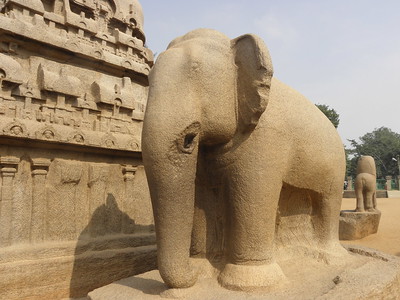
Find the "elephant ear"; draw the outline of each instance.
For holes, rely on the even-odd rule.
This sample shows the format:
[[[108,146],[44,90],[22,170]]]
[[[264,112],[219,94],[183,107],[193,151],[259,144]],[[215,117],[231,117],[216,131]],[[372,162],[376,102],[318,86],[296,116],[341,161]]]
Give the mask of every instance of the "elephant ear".
[[[239,127],[242,132],[250,131],[255,128],[262,114],[265,110],[268,104],[271,81],[273,74],[273,69],[271,59],[267,48],[263,41],[258,36],[247,34],[234,39],[231,43],[234,52],[235,62],[237,69],[237,87],[238,117]]]

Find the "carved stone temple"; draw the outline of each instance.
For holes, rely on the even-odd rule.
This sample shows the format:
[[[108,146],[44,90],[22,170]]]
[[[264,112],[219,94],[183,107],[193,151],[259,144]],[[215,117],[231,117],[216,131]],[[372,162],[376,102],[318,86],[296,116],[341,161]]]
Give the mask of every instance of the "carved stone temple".
[[[118,279],[150,270],[155,268],[155,241],[149,192],[142,164],[140,144],[142,122],[147,100],[148,82],[147,76],[153,64],[153,54],[145,45],[141,5],[135,0],[0,0],[0,265],[0,299],[54,299],[85,296],[88,291]]]

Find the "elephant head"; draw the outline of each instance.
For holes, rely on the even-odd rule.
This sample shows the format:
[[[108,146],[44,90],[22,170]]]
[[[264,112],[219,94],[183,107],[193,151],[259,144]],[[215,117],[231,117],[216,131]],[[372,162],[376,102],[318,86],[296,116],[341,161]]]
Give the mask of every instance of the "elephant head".
[[[190,264],[189,256],[194,212],[195,182],[199,147],[217,147],[225,145],[238,136],[244,136],[255,128],[268,103],[269,92],[273,73],[271,61],[268,51],[261,39],[253,35],[244,35],[232,40],[218,32],[206,29],[199,29],[191,32],[173,41],[158,58],[149,76],[150,85],[147,109],[145,115],[142,139],[143,158],[153,204],[158,248],[158,263],[160,274],[169,287],[190,287],[196,280],[196,274]]]
[[[372,175],[376,177],[376,167],[374,158],[371,156],[361,156],[358,160],[357,164],[357,168],[356,173],[358,174],[363,173],[367,173]]]

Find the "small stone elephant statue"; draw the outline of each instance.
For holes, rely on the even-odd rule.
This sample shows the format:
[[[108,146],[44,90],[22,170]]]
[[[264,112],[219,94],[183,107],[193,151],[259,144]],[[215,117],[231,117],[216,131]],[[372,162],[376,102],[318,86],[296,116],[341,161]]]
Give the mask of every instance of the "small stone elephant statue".
[[[361,212],[367,211],[371,212],[376,210],[376,167],[374,159],[372,156],[362,156],[358,159],[357,166],[357,175],[355,181],[355,190],[357,202],[356,211]]]

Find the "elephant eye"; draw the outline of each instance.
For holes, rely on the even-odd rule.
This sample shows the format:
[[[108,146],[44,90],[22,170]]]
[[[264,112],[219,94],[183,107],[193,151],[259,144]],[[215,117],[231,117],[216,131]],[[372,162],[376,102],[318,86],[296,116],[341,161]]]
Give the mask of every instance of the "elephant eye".
[[[189,133],[184,136],[183,141],[181,139],[181,146],[179,147],[181,151],[185,153],[190,154],[192,153],[195,147],[195,137],[198,135],[195,133]]]
[[[183,153],[190,154],[193,152],[196,146],[197,141],[196,137],[197,137],[200,131],[200,126],[199,122],[196,122],[192,124],[185,128],[176,141],[176,145],[179,151]]]
[[[196,136],[197,135],[193,133],[189,133],[191,134],[187,134],[184,138],[184,141],[183,145],[184,149],[190,149],[192,147],[194,140],[194,139]]]

